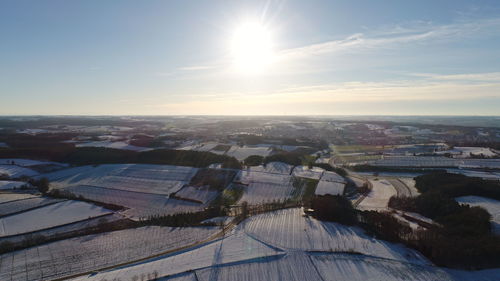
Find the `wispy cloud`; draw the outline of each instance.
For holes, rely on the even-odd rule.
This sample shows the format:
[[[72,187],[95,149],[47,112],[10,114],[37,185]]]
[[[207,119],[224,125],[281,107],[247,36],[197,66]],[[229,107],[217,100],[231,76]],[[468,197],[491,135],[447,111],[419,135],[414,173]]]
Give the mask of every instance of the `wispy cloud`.
[[[419,73],[413,74],[414,76],[421,77],[434,80],[449,81],[475,82],[495,82],[500,83],[500,72],[491,72],[487,73],[475,73],[457,74],[445,75],[441,74],[423,73]]]
[[[493,32],[497,32],[500,27],[500,18],[485,20],[462,22],[446,25],[434,25],[428,22],[417,22],[407,26],[399,25],[376,30],[353,34],[343,39],[314,44],[301,47],[283,50],[279,52],[280,59],[283,60],[313,56],[319,56],[325,54],[334,53],[347,50],[351,51],[403,44],[419,42],[432,42],[459,39],[470,36],[475,36],[481,33]]]
[[[214,65],[196,65],[194,66],[190,66],[182,67],[178,68],[178,70],[185,71],[193,71],[208,70],[216,68],[216,66]]]

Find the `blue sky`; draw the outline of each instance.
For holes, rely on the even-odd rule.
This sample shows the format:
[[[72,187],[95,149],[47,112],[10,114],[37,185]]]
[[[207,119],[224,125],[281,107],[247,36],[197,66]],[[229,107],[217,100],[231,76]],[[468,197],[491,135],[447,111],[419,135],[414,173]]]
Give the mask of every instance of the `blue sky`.
[[[400,0],[380,1],[277,1],[104,1],[100,0],[50,1],[0,0],[0,114],[110,114],[139,115],[203,114],[326,115],[346,114],[419,115],[500,115],[500,2],[496,0],[404,1]],[[260,70],[248,73],[235,68],[231,45],[239,26],[248,22],[255,23],[265,28],[272,44],[272,61]]]

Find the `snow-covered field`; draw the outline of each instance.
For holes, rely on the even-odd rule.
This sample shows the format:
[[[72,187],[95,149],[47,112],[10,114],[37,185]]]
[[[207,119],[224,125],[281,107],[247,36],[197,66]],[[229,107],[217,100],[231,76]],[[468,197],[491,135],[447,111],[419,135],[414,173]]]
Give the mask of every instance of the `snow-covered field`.
[[[142,147],[131,145],[126,142],[101,141],[92,141],[94,142],[89,142],[76,144],[76,147],[102,147],[118,149],[137,151],[144,151],[151,150],[151,148]]]
[[[197,187],[193,186],[185,186],[179,191],[175,194],[178,197],[196,200],[201,202],[204,204],[206,204],[216,198],[219,193],[218,191],[210,189],[210,187],[208,186]]]
[[[253,155],[257,155],[265,157],[269,155],[272,151],[272,149],[268,147],[252,146],[244,146],[240,147],[240,146],[233,145],[225,154],[225,155],[233,157],[241,161],[248,157],[249,156]]]
[[[218,227],[194,227],[180,228],[150,226],[134,229],[130,229],[67,239],[38,246],[27,249],[0,255],[0,280],[47,280],[95,270],[105,267],[143,258],[185,246],[205,239],[215,234],[219,231]]]
[[[292,174],[293,176],[314,179],[319,180],[321,177],[324,171],[324,169],[316,167],[309,168],[305,166],[297,166],[293,169]]]
[[[312,280],[316,281],[337,280],[408,280],[427,281],[476,280],[489,281],[498,280],[499,269],[472,272],[452,271],[433,266],[418,253],[402,246],[374,239],[363,234],[361,230],[332,223],[319,222],[311,218],[303,217],[301,209],[288,209],[260,215],[250,218],[223,239],[207,243],[197,247],[136,264],[77,278],[75,280],[99,281],[104,280],[134,280],[136,275],[139,281],[142,276],[166,277],[161,280],[192,281],[209,281],[260,280],[295,281]]]
[[[25,167],[35,166],[40,165],[55,165],[64,166],[67,164],[57,163],[59,162],[43,161],[36,160],[17,158],[4,158],[0,159],[0,164],[5,165],[12,165],[14,162],[14,165]]]
[[[449,153],[453,155],[453,157],[458,158],[463,158],[470,157],[474,155],[482,155],[486,157],[491,157],[500,156],[491,149],[486,147],[454,147],[453,149],[442,151],[437,152],[438,154],[442,154]]]
[[[96,167],[88,166],[63,170],[45,175],[51,182],[51,188],[64,188],[81,185],[100,187],[119,190],[166,195],[179,191],[182,187],[190,181],[198,169],[190,167],[165,165],[125,164],[111,164],[107,165],[101,165]]]
[[[361,202],[358,206],[358,209],[363,210],[383,210],[387,209],[387,207],[390,197],[397,195],[396,189],[386,180],[381,179],[379,180],[369,180],[372,185],[372,189],[368,195]]]
[[[10,202],[12,201],[39,197],[31,194],[17,193],[0,193],[0,203]]]
[[[38,172],[35,171],[31,169],[15,165],[0,165],[0,175],[4,174],[12,178],[17,178],[22,176],[26,176],[30,177],[38,175]]]
[[[325,194],[334,195],[342,195],[344,191],[345,185],[344,183],[334,182],[330,181],[320,180],[315,191],[316,196],[317,195],[327,195]]]
[[[321,177],[321,180],[325,181],[329,181],[342,183],[346,183],[346,180],[341,176],[334,172],[328,171],[324,171]]]
[[[55,199],[44,197],[34,197],[30,198],[21,200],[17,200],[0,204],[0,216],[3,216],[39,207],[55,203],[62,201],[61,199]]]
[[[165,195],[146,193],[132,192],[128,191],[104,188],[92,186],[80,185],[64,188],[68,191],[78,196],[79,195],[91,200],[123,206],[129,208],[121,213],[132,219],[146,218],[155,215],[166,215],[176,213],[201,211],[206,206],[201,204],[173,199]]]
[[[253,166],[246,169],[245,170],[245,171],[254,172],[263,172],[267,173],[284,174],[290,174],[293,168],[293,166],[282,162],[270,162],[265,165],[255,166]]]
[[[6,181],[0,180],[0,190],[8,190],[15,189],[27,184],[26,182],[18,181]]]
[[[458,159],[436,156],[386,156],[382,159],[376,160],[370,163],[372,165],[379,166],[402,167],[452,167],[475,168],[500,168],[500,159]]]
[[[89,218],[96,217],[111,213],[109,210],[83,202],[77,201],[66,201],[54,204],[6,217],[0,218],[0,237],[20,234],[67,224],[78,221],[85,220]]]
[[[463,204],[467,204],[471,206],[477,206],[482,207],[490,213],[492,217],[491,219],[492,231],[500,235],[500,201],[493,199],[477,196],[463,196],[455,198],[457,202]]]
[[[256,204],[275,201],[281,201],[294,196],[300,191],[293,187],[292,180],[292,176],[285,174],[281,174],[261,172],[255,172],[250,169],[248,170],[244,170],[239,172],[235,179],[236,182],[240,182],[248,186],[244,187],[244,192],[240,202],[246,201],[250,204]]]

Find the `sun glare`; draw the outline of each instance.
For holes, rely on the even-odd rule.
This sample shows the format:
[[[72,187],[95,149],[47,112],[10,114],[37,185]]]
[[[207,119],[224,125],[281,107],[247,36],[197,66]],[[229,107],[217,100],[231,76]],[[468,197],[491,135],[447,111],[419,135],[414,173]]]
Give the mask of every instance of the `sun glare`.
[[[271,35],[269,31],[263,25],[256,23],[247,23],[238,27],[234,32],[231,44],[231,52],[236,68],[245,73],[257,73],[261,72],[272,62],[273,58]]]

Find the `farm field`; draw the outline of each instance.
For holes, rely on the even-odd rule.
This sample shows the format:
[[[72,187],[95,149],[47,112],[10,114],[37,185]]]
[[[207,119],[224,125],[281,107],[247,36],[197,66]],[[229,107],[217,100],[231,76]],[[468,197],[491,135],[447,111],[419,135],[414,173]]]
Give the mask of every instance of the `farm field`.
[[[494,281],[500,272],[498,269],[469,272],[454,270],[448,270],[431,265],[416,252],[398,245],[376,240],[363,234],[360,229],[317,221],[311,218],[304,218],[300,209],[289,209],[258,215],[246,220],[228,235],[222,239],[207,243],[179,253],[175,253],[128,266],[76,278],[75,280],[97,281],[106,280],[133,280],[134,276],[151,276],[164,277],[160,280],[191,281],[273,280],[290,281],[315,280],[321,281],[328,280],[436,280],[471,280]],[[344,251],[361,251],[361,254],[351,254]],[[314,240],[323,242],[314,246],[310,242]],[[296,243],[292,241],[311,241],[307,243]],[[257,220],[263,227],[255,227]],[[275,230],[270,234],[268,228]],[[279,235],[282,239],[276,240]]]
[[[322,176],[324,169],[316,167],[312,167],[311,169],[305,166],[297,166],[293,169],[292,174],[293,176],[319,180]]]
[[[243,171],[252,172],[263,172],[267,173],[284,174],[290,174],[293,168],[293,166],[282,162],[270,162],[265,165],[255,166],[253,166],[246,169]]]
[[[210,187],[208,186],[194,187],[196,186],[185,186],[175,194],[176,196],[181,198],[190,199],[202,202],[203,204],[207,204],[216,198],[219,193],[218,191],[210,189]]]
[[[182,187],[190,181],[198,169],[189,167],[164,165],[123,164],[112,164],[110,165],[102,165],[95,167],[79,167],[48,174],[46,176],[51,182],[51,188],[64,188],[81,185],[100,187],[111,189],[146,193],[166,195],[179,191]]]
[[[63,201],[64,200],[58,199],[54,199],[46,197],[33,197],[25,199],[12,201],[10,202],[0,203],[0,216],[10,215],[11,214],[24,211],[26,210],[44,206],[47,205]]]
[[[375,166],[398,167],[413,167],[417,168],[422,167],[452,167],[475,168],[493,168],[497,169],[500,168],[500,159],[456,159],[444,157],[434,156],[385,156],[384,158],[376,161],[371,162],[370,164]]]
[[[240,147],[240,146],[233,145],[228,151],[226,151],[225,155],[229,156],[234,157],[238,160],[241,161],[248,157],[249,156],[253,155],[257,155],[265,157],[271,154],[272,150],[270,147],[250,146],[244,146]]]
[[[15,235],[21,234],[54,227],[105,215],[111,213],[109,210],[83,202],[77,201],[64,201],[59,203],[54,204],[6,217],[0,218],[0,237]]]
[[[461,196],[454,199],[461,204],[467,204],[471,206],[477,206],[481,207],[485,209],[489,212],[491,216],[491,221],[492,231],[500,235],[500,201],[488,198],[477,196]]]
[[[386,210],[390,197],[397,195],[396,190],[392,184],[386,180],[382,179],[378,180],[369,180],[372,185],[372,189],[368,195],[360,203],[357,208],[361,210]]]
[[[317,186],[315,191],[315,195],[327,195],[325,194],[334,195],[342,195],[344,191],[345,185],[344,183],[334,182],[324,180],[320,180]]]
[[[24,176],[26,176],[30,177],[38,175],[38,172],[35,171],[31,169],[15,165],[8,165],[4,164],[6,165],[0,165],[0,175],[6,175],[11,178],[16,178]]]
[[[244,170],[239,172],[239,173],[234,181],[243,183],[245,186],[243,195],[239,202],[247,202],[250,204],[256,204],[281,200],[281,201],[299,195],[298,193],[302,190],[297,190],[292,183],[292,176],[285,174],[279,174],[260,172],[254,172],[250,170]]]
[[[334,172],[328,171],[324,171],[321,177],[321,180],[326,181],[337,182],[342,183],[346,183],[346,180],[341,176]]]
[[[39,196],[25,193],[9,193],[1,192],[0,195],[0,203],[4,203],[13,201],[18,200],[26,199],[31,198],[35,198]]]
[[[26,185],[26,182],[18,181],[8,181],[0,180],[0,190],[7,190],[16,189],[24,185]]]
[[[77,196],[81,195],[83,197],[94,201],[113,204],[129,208],[121,213],[134,220],[155,215],[164,215],[176,213],[201,211],[206,205],[174,199],[164,195],[134,192],[121,190],[104,188],[100,187],[81,185],[76,186],[71,186],[64,189]]]
[[[196,227],[178,228],[150,226],[138,228],[116,231],[100,234],[90,235],[58,241],[18,251],[0,255],[0,280],[47,280],[95,270],[108,266],[115,265],[132,260],[146,257],[184,246],[206,239],[219,231],[217,227]]]
[[[0,164],[3,165],[14,165],[12,164],[23,167],[27,167],[41,165],[55,165],[64,166],[67,164],[57,163],[59,162],[45,161],[41,161],[28,159],[18,158],[4,158],[0,159]]]
[[[101,147],[119,149],[137,151],[144,151],[151,150],[150,148],[142,147],[131,145],[126,142],[122,142],[102,141],[95,141],[93,142],[89,142],[76,144],[77,147]]]

